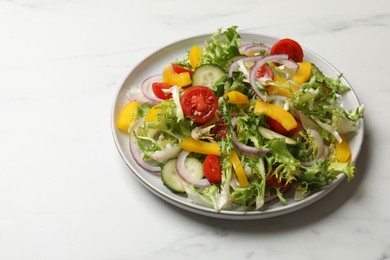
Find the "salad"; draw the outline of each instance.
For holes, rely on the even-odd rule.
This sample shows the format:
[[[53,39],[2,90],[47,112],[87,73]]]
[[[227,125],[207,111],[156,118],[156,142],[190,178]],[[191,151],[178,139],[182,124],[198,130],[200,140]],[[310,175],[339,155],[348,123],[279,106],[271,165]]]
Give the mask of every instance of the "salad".
[[[364,113],[364,105],[348,110],[343,108],[341,97],[351,89],[342,83],[340,74],[337,78],[329,78],[314,64],[306,60],[301,45],[292,39],[281,39],[270,47],[260,42],[243,43],[235,25],[225,30],[219,29],[201,45],[194,45],[183,56],[161,68],[161,74],[151,75],[142,82],[130,87],[128,93],[128,102],[122,109],[116,121],[116,127],[129,136],[129,149],[136,162],[146,171],[159,176],[166,187],[179,196],[184,196],[194,203],[219,210],[261,210],[271,203],[276,202],[288,203],[286,198],[291,193],[296,200],[301,200],[324,188],[341,174],[345,175],[349,182],[354,177],[355,165],[352,161],[347,134],[357,130]]]

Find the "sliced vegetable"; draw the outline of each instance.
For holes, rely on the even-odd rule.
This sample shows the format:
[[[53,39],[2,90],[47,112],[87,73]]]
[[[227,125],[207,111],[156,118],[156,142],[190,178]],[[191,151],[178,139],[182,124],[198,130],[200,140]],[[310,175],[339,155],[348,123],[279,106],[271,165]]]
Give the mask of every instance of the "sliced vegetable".
[[[186,72],[180,73],[178,74],[173,70],[172,63],[164,68],[163,75],[163,82],[166,83],[167,83],[173,86],[174,85],[181,87],[183,87],[191,85],[192,82],[190,73]]]
[[[297,123],[294,117],[287,111],[280,107],[280,106],[268,103],[258,100],[255,106],[254,113],[260,114],[264,114],[265,115],[272,118],[278,122],[288,131],[289,131],[297,127]]]
[[[212,183],[217,183],[217,184],[221,183],[222,179],[222,170],[220,160],[220,156],[210,154],[208,155],[207,155],[203,163],[203,172],[205,177]]]
[[[183,181],[177,173],[176,166],[177,159],[175,158],[171,159],[164,164],[161,170],[161,176],[163,184],[173,192],[176,193],[185,193],[184,188]]]
[[[264,101],[268,98],[258,89],[264,89],[264,87],[260,84],[259,84],[257,76],[257,71],[265,64],[269,62],[273,62],[280,63],[284,64],[285,66],[293,69],[294,70],[298,69],[298,64],[295,63],[288,60],[287,61],[288,55],[284,54],[275,54],[277,55],[273,55],[265,56],[258,60],[254,66],[251,69],[249,76],[249,81],[253,90],[258,97]]]
[[[302,84],[306,82],[310,79],[311,75],[312,67],[312,63],[310,62],[299,62],[299,67],[292,79],[295,82],[299,84]]]
[[[239,50],[241,54],[245,54],[247,56],[253,56],[261,54],[268,54],[270,49],[271,48],[263,44],[256,44],[252,43],[254,44],[246,44],[240,47]]]
[[[285,135],[287,136],[292,134],[298,130],[299,130],[302,124],[301,123],[299,119],[295,118],[295,119],[297,123],[297,127],[294,128],[290,130],[286,130],[279,122],[274,119],[270,117],[267,118],[267,123],[270,125],[271,129],[275,131],[280,134]]]
[[[296,62],[302,62],[304,55],[302,48],[299,43],[291,39],[287,38],[283,39],[282,39],[277,42],[272,46],[270,51],[270,55],[279,54],[286,54],[288,55],[288,59],[292,60]]]
[[[177,64],[175,64],[173,62],[172,67],[173,71],[177,74],[184,73],[186,72],[190,74],[191,77],[194,72],[193,70],[187,68]]]
[[[249,184],[248,180],[242,165],[238,156],[235,151],[231,151],[231,155],[230,156],[233,166],[234,169],[241,187],[247,187]]]
[[[141,83],[141,89],[142,93],[146,99],[147,98],[150,102],[154,103],[158,103],[162,101],[163,100],[162,97],[164,95],[159,96],[158,97],[154,91],[153,86],[153,84],[156,82],[161,82],[163,77],[162,75],[158,74],[156,75],[154,75],[147,78]]]
[[[290,83],[288,84],[289,88],[281,87],[283,86],[273,85],[269,85],[267,88],[267,90],[268,94],[273,95],[279,95],[291,98],[293,93],[297,92],[300,89],[294,84]],[[275,75],[274,79],[272,80],[275,81],[277,83],[283,84],[287,82],[287,80],[282,78],[278,75]]]
[[[193,75],[193,86],[203,86],[212,87],[218,80],[222,78],[225,74],[224,70],[218,66],[210,64],[207,64],[196,67],[196,68]]]
[[[180,147],[185,150],[189,152],[193,152],[203,154],[209,154],[220,155],[220,145],[217,143],[213,143],[199,140],[188,137],[183,139],[180,143]]]
[[[259,133],[265,138],[270,139],[270,140],[275,138],[278,139],[282,139],[286,144],[290,144],[293,145],[297,144],[297,141],[289,137],[282,135],[267,128],[260,126],[258,128]]]
[[[286,184],[284,180],[279,181],[275,174],[271,174],[270,177],[267,178],[266,183],[269,187],[270,186],[283,190],[286,190],[290,188],[292,186],[293,182]]]
[[[270,150],[269,149],[263,148],[260,150],[255,147],[247,145],[238,141],[237,137],[234,131],[233,130],[232,137],[232,143],[235,148],[239,151],[246,154],[258,155],[266,153]]]
[[[156,82],[152,83],[152,89],[155,96],[160,99],[160,101],[168,99],[172,97],[172,93],[165,93],[164,90],[169,89],[173,86],[172,85],[167,83],[159,82]]]
[[[181,98],[181,105],[184,115],[192,118],[195,122],[200,124],[205,123],[211,120],[215,116],[218,106],[218,102],[217,98],[211,89],[205,86],[195,86],[188,88],[184,93]]]
[[[351,160],[351,151],[349,146],[348,141],[345,135],[343,134],[341,134],[342,141],[340,143],[336,141],[335,144],[336,149],[335,150],[335,158],[340,162],[350,162]]]
[[[194,45],[189,52],[188,56],[190,63],[191,67],[195,69],[196,68],[201,65],[202,59],[201,61],[202,50],[199,46],[195,45]]]
[[[134,132],[136,132],[139,127],[144,123],[144,119],[142,117],[134,126],[132,131],[130,131],[129,140],[129,145],[130,151],[135,161],[139,166],[145,170],[154,174],[160,174],[160,172],[161,168],[148,163],[146,161],[145,162],[141,156],[142,152],[136,143],[136,141],[134,137]]]
[[[273,72],[271,68],[268,64],[264,64],[257,70],[256,77],[259,78],[264,78],[264,77],[269,79],[272,80],[274,76]]]
[[[241,93],[242,92],[237,91],[233,90],[235,91],[226,92],[224,96],[228,98],[228,103],[235,104],[249,104],[249,100],[247,96],[246,95]]]
[[[119,115],[119,117],[116,123],[116,127],[125,133],[128,133],[129,128],[133,120],[136,116],[137,108],[140,106],[138,102],[134,101],[131,101],[125,105]]]
[[[210,182],[206,179],[204,179],[203,168],[202,162],[201,162],[197,159],[192,157],[188,157],[189,153],[188,151],[181,151],[177,159],[176,164],[176,170],[178,174],[186,183],[194,185],[195,187],[202,188],[209,186],[210,186]]]
[[[156,122],[158,119],[158,113],[160,113],[162,103],[159,103],[150,108],[150,109],[146,115],[145,120],[145,122]]]

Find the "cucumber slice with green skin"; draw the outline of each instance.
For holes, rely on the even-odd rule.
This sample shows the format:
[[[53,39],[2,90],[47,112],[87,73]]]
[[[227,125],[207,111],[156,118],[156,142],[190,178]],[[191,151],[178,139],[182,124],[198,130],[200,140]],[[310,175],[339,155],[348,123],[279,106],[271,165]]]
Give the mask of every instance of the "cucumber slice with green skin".
[[[261,126],[259,126],[258,129],[259,133],[264,137],[267,139],[273,139],[275,138],[280,139],[284,139],[285,143],[288,144],[294,145],[298,142],[293,139],[280,134],[269,129]]]
[[[185,193],[184,189],[183,182],[179,175],[177,173],[176,168],[176,164],[177,160],[178,159],[175,158],[168,160],[162,168],[161,175],[162,181],[165,186],[175,193]]]
[[[174,158],[167,161],[166,163],[162,168],[161,177],[164,185],[172,191],[176,193],[185,193],[184,187],[186,184],[178,174],[177,171],[177,158]],[[187,175],[192,179],[203,179],[204,176],[203,171],[203,165],[201,161],[195,158],[191,157],[187,157],[185,161],[185,170]]]
[[[206,86],[211,87],[222,77],[226,74],[224,70],[218,66],[210,64],[206,64],[200,66],[196,68],[192,76],[192,85],[195,86]]]
[[[197,180],[203,179],[204,176],[203,171],[203,165],[201,161],[195,158],[191,157],[187,157],[185,161],[185,165],[186,173],[192,179],[199,179]]]

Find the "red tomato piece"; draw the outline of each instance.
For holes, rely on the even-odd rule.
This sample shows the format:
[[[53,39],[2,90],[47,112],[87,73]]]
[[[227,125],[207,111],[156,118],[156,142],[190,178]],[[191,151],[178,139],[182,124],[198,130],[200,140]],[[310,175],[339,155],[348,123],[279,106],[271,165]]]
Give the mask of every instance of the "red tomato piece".
[[[172,64],[172,69],[173,69],[175,73],[179,74],[182,73],[187,72],[191,75],[190,76],[192,76],[192,74],[195,72],[189,69],[184,67],[177,64]]]
[[[299,129],[300,129],[302,124],[300,120],[296,118],[295,119],[297,123],[297,127],[288,131],[277,121],[269,117],[268,116],[267,122],[270,126],[272,130],[280,134],[287,136],[292,134]]]
[[[158,82],[154,82],[153,84],[152,82],[152,90],[156,97],[157,97],[164,100],[168,99],[172,97],[172,93],[166,93],[162,90],[164,89],[168,89],[172,87],[173,86],[167,83]]]
[[[282,190],[286,190],[288,189],[292,186],[292,182],[291,182],[287,184],[282,181],[282,182],[279,181],[273,173],[271,176],[266,179],[266,185],[281,189]]]
[[[181,99],[181,104],[184,115],[192,118],[196,123],[201,124],[205,123],[211,120],[215,116],[218,106],[218,102],[217,98],[213,92],[209,87],[203,86],[194,86],[186,90],[183,95]]]
[[[212,183],[221,183],[222,179],[222,169],[220,163],[220,157],[216,155],[210,154],[208,155],[207,155],[203,163],[203,168],[204,176]]]
[[[257,72],[256,77],[258,78],[267,77],[273,79],[274,75],[273,76],[273,72],[270,66],[266,64],[265,64],[261,66]]]
[[[303,50],[299,43],[291,39],[287,38],[280,40],[273,45],[270,51],[270,55],[277,54],[287,54],[289,59],[294,61],[297,62],[301,62],[303,61],[303,57],[304,55]]]
[[[323,89],[327,95],[329,92],[329,90],[326,85],[322,85]]]
[[[216,140],[222,140],[220,139],[226,138],[228,130],[227,128],[228,128],[227,124],[222,120],[219,120],[219,121],[215,123],[215,127],[211,129],[211,133],[214,134]]]

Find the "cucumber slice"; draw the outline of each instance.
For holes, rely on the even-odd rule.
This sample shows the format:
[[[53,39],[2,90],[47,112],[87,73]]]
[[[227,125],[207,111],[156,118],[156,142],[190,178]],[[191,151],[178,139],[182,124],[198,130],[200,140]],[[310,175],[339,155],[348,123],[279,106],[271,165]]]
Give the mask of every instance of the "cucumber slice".
[[[264,137],[267,139],[273,139],[275,138],[280,139],[284,139],[285,143],[288,144],[294,145],[298,142],[293,139],[280,134],[269,129],[261,126],[259,126],[258,129],[259,133]]]
[[[204,177],[203,170],[203,165],[201,161],[195,158],[191,157],[187,157],[185,161],[185,166],[187,174],[193,179],[201,179]]]
[[[219,79],[225,75],[225,73],[223,69],[218,66],[210,64],[206,64],[200,66],[196,68],[192,76],[192,85],[195,86],[207,86],[211,88]]]
[[[183,181],[177,173],[176,168],[176,163],[177,159],[173,157],[173,159],[168,160],[164,166],[162,167],[161,176],[163,184],[168,188],[175,193],[184,193]]]
[[[164,185],[168,188],[175,193],[185,193],[183,180],[181,178],[178,174],[176,168],[177,158],[174,158],[167,161],[166,163],[162,168],[161,177]],[[187,157],[185,161],[185,169],[187,174],[193,179],[203,179],[204,176],[203,171],[203,165],[201,161],[195,158],[191,157]]]

